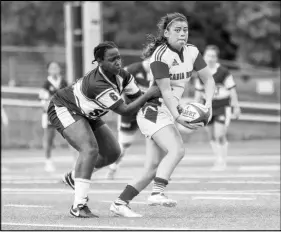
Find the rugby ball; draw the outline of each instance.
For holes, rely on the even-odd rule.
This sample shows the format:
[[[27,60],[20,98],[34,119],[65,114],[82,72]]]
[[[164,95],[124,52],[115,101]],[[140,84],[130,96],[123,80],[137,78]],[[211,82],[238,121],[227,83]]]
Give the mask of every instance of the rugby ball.
[[[195,102],[193,103],[189,103],[179,106],[181,107],[181,111],[180,109],[179,112],[181,115],[181,116],[185,117],[187,122],[190,123],[200,123],[202,122],[204,126],[206,126],[208,122],[208,119],[210,115],[210,110],[208,109],[202,104]]]

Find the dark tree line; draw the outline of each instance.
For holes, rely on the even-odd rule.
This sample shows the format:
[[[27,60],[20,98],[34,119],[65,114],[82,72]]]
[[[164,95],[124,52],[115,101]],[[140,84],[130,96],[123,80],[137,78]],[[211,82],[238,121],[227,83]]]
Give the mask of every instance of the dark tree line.
[[[103,1],[103,10],[104,40],[114,40],[120,48],[133,49],[142,49],[146,38],[146,33],[155,34],[157,29],[156,25],[158,20],[165,14],[169,12],[178,12],[182,13],[188,17],[190,30],[189,42],[197,46],[202,51],[207,44],[217,44],[221,49],[221,58],[229,60],[237,60],[257,65],[262,65],[272,67],[280,67],[280,2],[276,1],[261,1],[257,2],[249,1],[244,2],[240,1],[214,1],[210,2],[206,1],[164,1],[160,2],[148,1]],[[1,1],[1,37],[2,45],[37,46],[43,45],[47,46],[60,45],[64,45],[64,12],[63,5],[65,1],[59,1],[55,2],[47,1],[27,1],[23,2],[15,1]]]

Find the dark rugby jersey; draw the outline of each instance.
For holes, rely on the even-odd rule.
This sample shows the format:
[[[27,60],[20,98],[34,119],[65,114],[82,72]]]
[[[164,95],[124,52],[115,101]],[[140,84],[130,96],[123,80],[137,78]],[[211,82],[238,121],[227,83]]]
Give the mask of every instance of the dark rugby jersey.
[[[219,64],[217,64],[217,68],[215,72],[213,75],[216,87],[216,90],[213,98],[212,105],[213,108],[216,108],[230,105],[230,91],[228,91],[236,86],[233,77],[230,73],[227,68]],[[204,92],[204,85],[202,81],[201,81],[198,76],[195,81],[195,89],[198,91]],[[205,93],[203,97],[205,100]]]
[[[147,72],[144,68],[143,63],[141,60],[140,62],[136,62],[129,65],[124,68],[126,70],[135,77],[135,79],[138,85],[142,91],[146,91],[149,87],[152,80],[151,72]],[[146,62],[145,60],[144,62]]]
[[[57,91],[58,90],[67,86],[67,82],[60,76],[59,75],[58,79],[54,79],[52,76],[48,76],[46,81],[44,83],[41,90],[40,90],[39,94],[39,98],[44,104],[48,102],[50,99]]]
[[[135,98],[137,96],[141,95],[141,92],[139,88],[136,84],[133,76],[122,68],[119,74],[111,78],[107,77],[99,66],[97,68],[91,71],[81,78],[76,81],[73,85],[60,90],[54,95],[53,100],[54,104],[58,106],[65,106],[69,110],[75,113],[83,115],[89,118],[94,119],[103,115],[119,106],[123,101],[121,94],[123,93],[130,98],[131,97]]]

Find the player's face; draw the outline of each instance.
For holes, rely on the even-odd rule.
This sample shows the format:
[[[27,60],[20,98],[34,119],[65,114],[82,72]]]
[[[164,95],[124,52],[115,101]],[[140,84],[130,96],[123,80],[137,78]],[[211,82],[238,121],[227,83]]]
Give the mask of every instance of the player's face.
[[[104,59],[101,63],[102,68],[107,71],[111,73],[116,75],[119,74],[121,67],[122,63],[121,61],[121,57],[119,52],[117,48],[111,48],[105,51]]]
[[[52,62],[49,66],[48,71],[49,75],[53,76],[61,74],[60,73],[60,67],[56,62]]]
[[[217,63],[218,59],[216,51],[212,49],[207,49],[209,50],[206,50],[204,54],[204,58],[205,62],[209,65],[213,65]]]
[[[188,27],[187,22],[183,21],[176,21],[171,24],[171,26],[167,29],[169,30],[165,30],[164,35],[166,38],[167,36],[168,43],[173,47],[177,49],[181,49],[186,43],[188,39]]]

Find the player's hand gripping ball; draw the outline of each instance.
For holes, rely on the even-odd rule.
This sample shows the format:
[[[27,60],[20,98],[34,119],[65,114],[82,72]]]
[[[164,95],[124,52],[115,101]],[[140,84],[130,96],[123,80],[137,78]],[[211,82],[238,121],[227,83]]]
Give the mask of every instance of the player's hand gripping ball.
[[[189,103],[182,105],[178,107],[178,110],[181,115],[182,116],[186,118],[186,122],[190,123],[191,124],[197,124],[197,125],[201,123],[203,125],[201,126],[206,126],[208,124],[208,120],[210,116],[210,110],[207,108],[202,104],[195,102],[193,103]]]

